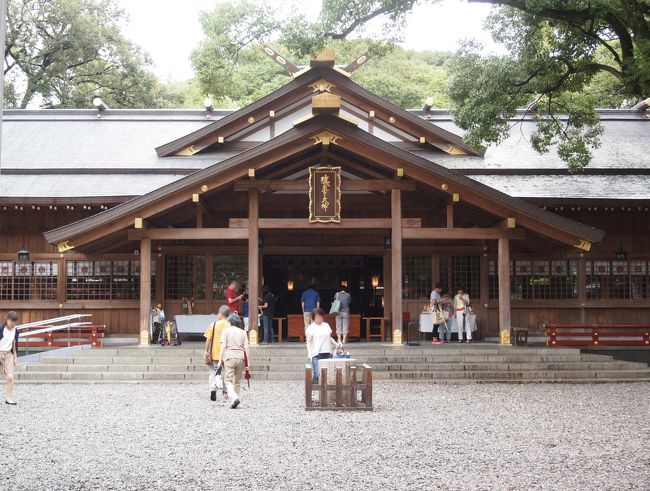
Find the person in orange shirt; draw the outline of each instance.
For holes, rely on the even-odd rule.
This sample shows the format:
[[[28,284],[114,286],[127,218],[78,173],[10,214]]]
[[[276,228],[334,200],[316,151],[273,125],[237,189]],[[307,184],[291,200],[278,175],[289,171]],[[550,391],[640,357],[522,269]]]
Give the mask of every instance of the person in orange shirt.
[[[231,313],[228,307],[224,305],[220,307],[217,316],[218,320],[214,322],[209,326],[204,335],[206,339],[205,348],[205,355],[211,355],[212,363],[209,368],[210,372],[209,378],[210,396],[210,400],[215,401],[217,400],[218,379],[221,378],[221,384],[222,394],[226,396],[226,390],[223,381],[223,374],[217,374],[220,362],[221,346],[221,338],[224,329],[229,326],[227,319]]]

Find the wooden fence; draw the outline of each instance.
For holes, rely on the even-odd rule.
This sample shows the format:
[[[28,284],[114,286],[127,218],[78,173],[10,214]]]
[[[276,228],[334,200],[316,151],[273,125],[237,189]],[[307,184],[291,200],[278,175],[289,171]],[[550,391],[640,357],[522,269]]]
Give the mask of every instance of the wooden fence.
[[[305,410],[348,410],[373,411],[372,390],[372,368],[366,364],[361,365],[361,379],[357,380],[358,371],[356,367],[350,367],[350,383],[343,384],[343,374],[341,366],[336,368],[335,384],[328,384],[328,368],[321,368],[319,383],[312,383],[312,368],[310,364],[305,364]],[[319,394],[318,406],[314,404],[313,396],[315,392]],[[329,394],[334,394],[334,404],[329,402]],[[349,404],[345,403],[343,399],[349,400]],[[359,391],[361,396],[359,401],[358,395]]]
[[[573,325],[548,324],[544,325],[546,336],[548,336],[547,345],[552,347],[557,346],[650,346],[650,324],[637,325],[625,324],[599,325]]]

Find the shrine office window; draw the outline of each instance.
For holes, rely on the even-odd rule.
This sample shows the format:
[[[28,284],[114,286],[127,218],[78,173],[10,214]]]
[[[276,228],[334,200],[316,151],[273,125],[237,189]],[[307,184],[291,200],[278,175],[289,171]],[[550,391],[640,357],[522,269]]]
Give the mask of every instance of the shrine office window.
[[[403,274],[403,299],[419,299],[428,298],[432,289],[432,260],[431,256],[403,256],[402,272]]]
[[[248,256],[244,255],[215,255],[213,258],[213,274],[212,299],[225,299],[225,291],[233,280],[236,280],[240,286],[247,284],[248,272]]]
[[[577,279],[577,260],[543,260],[523,259],[510,262],[511,298],[517,300],[549,300],[576,299],[578,290]],[[498,273],[496,261],[490,260],[488,266],[489,299],[498,299]]]
[[[586,292],[587,298],[594,299],[641,299],[650,298],[650,274],[648,260],[634,260],[630,261],[624,260],[594,260],[586,262],[586,271],[587,279]]]
[[[202,255],[167,255],[165,265],[165,299],[179,300],[187,296],[192,296],[197,300],[201,300],[205,299],[205,267],[206,256]]]
[[[58,263],[49,261],[36,261],[20,262],[4,261],[0,263],[0,299],[5,300],[30,300],[53,301],[57,300]]]
[[[67,300],[137,300],[140,296],[140,261],[120,261],[99,260],[95,261],[66,261],[67,280],[66,291]],[[151,261],[152,278],[156,274],[155,261]],[[155,281],[152,281],[152,298],[155,293]]]

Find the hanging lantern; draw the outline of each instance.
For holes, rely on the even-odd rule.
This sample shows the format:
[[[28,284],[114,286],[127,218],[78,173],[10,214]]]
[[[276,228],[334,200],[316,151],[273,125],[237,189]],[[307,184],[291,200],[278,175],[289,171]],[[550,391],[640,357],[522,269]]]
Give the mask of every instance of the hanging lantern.
[[[373,288],[377,288],[379,285],[379,276],[375,275],[373,275],[371,279],[371,283]]]
[[[25,262],[29,261],[30,256],[29,251],[28,251],[25,249],[20,249],[22,250],[18,251],[18,261]]]
[[[293,280],[289,279],[287,282],[287,290],[289,291],[293,291],[294,289],[294,284]]]

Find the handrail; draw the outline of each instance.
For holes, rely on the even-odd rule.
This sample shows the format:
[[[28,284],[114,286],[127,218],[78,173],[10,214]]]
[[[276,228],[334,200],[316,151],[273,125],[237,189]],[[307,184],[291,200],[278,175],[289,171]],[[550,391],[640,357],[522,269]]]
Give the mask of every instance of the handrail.
[[[93,322],[77,322],[75,323],[70,323],[62,325],[56,326],[52,326],[45,328],[32,331],[28,331],[20,335],[21,338],[23,338],[40,334],[57,330],[93,325]]]
[[[37,327],[54,323],[68,321],[85,317],[92,317],[92,314],[74,314],[66,316],[50,319],[46,319],[41,321],[37,321],[16,326],[16,329],[20,330],[31,327]]]

